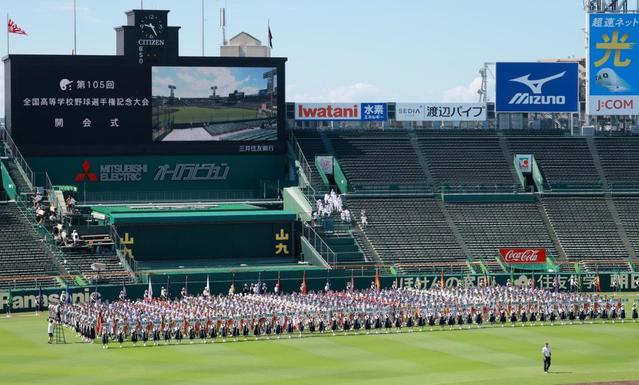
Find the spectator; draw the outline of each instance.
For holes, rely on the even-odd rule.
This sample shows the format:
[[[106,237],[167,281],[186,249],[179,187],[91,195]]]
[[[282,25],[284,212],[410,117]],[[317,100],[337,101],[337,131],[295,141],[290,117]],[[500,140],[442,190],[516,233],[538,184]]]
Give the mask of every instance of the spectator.
[[[41,203],[43,199],[42,195],[38,192],[37,192],[35,196],[32,198],[33,202],[33,206],[34,208],[38,207]]]
[[[74,248],[75,247],[79,246],[80,241],[80,237],[76,229],[75,228],[72,232],[71,237]]]
[[[364,209],[362,209],[360,214],[361,224],[364,228],[368,223],[367,217],[366,213],[366,210]]]
[[[66,200],[67,210],[69,213],[73,213],[75,209],[76,201],[73,197],[72,195],[69,195]]]

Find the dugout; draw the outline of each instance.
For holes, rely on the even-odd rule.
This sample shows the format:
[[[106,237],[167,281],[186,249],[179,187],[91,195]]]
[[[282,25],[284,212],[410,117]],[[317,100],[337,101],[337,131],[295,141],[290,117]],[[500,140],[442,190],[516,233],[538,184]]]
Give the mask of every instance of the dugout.
[[[289,263],[296,263],[300,257],[299,232],[295,213],[246,203],[227,203],[225,204],[194,204],[103,206],[92,207],[94,215],[103,218],[109,224],[115,226],[128,255],[132,259],[137,270],[154,270],[219,266],[264,265]]]

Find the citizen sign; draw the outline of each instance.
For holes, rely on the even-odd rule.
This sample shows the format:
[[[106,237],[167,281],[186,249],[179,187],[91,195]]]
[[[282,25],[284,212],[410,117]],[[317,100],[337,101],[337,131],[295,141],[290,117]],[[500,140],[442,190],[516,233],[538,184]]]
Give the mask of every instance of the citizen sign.
[[[531,264],[546,263],[546,249],[542,248],[500,248],[499,251],[500,255],[505,263],[514,264]]]

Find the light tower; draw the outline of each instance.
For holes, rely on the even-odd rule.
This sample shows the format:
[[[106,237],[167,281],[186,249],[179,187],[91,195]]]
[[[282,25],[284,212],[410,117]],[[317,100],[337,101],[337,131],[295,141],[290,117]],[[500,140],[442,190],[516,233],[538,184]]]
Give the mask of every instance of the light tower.
[[[210,97],[214,99],[216,98],[216,90],[219,88],[216,86],[211,86],[210,88],[212,92],[211,96]]]
[[[172,99],[176,98],[175,97],[175,92],[174,94],[176,87],[175,85],[168,85],[168,87],[170,90],[170,94],[169,98]]]

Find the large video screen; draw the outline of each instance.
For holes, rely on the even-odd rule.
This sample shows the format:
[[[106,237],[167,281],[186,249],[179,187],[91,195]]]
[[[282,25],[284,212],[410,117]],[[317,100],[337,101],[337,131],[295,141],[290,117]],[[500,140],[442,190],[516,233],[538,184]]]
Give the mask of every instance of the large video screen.
[[[76,56],[46,56],[12,55],[4,67],[9,70],[5,96],[10,102],[7,115],[8,126],[14,139],[24,153],[41,155],[82,153],[93,154],[164,154],[280,152],[286,149],[282,142],[284,122],[283,115],[278,115],[278,108],[283,109],[284,60],[276,58],[181,58],[171,65],[142,66],[118,57]]]
[[[154,142],[214,141],[277,140],[277,69],[273,67],[153,67],[152,72],[152,136]]]

